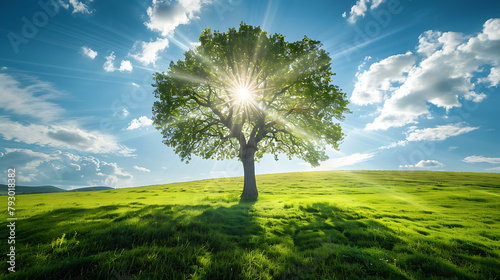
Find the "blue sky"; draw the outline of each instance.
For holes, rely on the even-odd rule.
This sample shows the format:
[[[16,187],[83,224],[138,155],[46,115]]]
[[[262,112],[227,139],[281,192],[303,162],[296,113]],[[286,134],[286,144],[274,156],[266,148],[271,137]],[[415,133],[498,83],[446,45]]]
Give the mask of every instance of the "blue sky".
[[[277,162],[269,155],[256,164],[257,174],[298,171],[362,169],[375,170],[428,170],[500,172],[500,129],[498,109],[500,96],[500,1],[421,1],[399,0],[294,1],[196,0],[160,1],[114,1],[43,0],[39,1],[11,1],[2,4],[0,23],[0,171],[6,175],[8,167],[17,167],[18,185],[54,185],[66,188],[94,185],[125,187],[222,177],[240,176],[244,173],[238,160],[217,161],[195,158],[188,164],[182,163],[171,147],[163,146],[161,135],[151,124],[151,107],[153,102],[152,73],[166,71],[171,60],[182,59],[183,52],[195,45],[202,30],[208,28],[224,31],[243,22],[260,26],[269,33],[282,33],[288,41],[300,40],[305,35],[322,43],[333,59],[334,82],[349,96],[351,112],[341,126],[347,135],[339,150],[328,149],[329,159],[314,169],[300,160],[283,157]]]

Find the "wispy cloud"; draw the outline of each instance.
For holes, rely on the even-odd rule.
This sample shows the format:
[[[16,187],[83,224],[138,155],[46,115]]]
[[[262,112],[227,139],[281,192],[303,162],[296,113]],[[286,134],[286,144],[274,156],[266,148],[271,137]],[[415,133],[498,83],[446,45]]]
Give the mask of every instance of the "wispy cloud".
[[[0,134],[5,140],[26,143],[46,147],[65,148],[85,152],[103,154],[111,153],[126,156],[132,156],[134,150],[118,143],[117,139],[112,135],[102,133],[97,131],[91,131],[82,129],[75,124],[57,125],[33,124],[24,124],[14,121],[0,115]]]
[[[444,164],[435,160],[421,160],[415,165],[401,165],[400,168],[417,168],[426,169],[443,167],[444,165]]]
[[[144,127],[151,126],[153,121],[145,116],[142,116],[137,119],[133,119],[129,125],[126,129],[129,130],[133,130],[138,129]]]
[[[0,73],[0,108],[9,113],[17,115],[27,116],[46,122],[55,120],[65,111],[55,103],[48,101],[64,94],[57,90],[56,90],[52,84],[40,81],[36,79],[29,79],[30,81],[24,85],[8,74]]]
[[[474,156],[469,156],[463,159],[464,162],[469,163],[483,163],[496,164],[500,164],[500,158],[487,157],[483,156],[479,156],[473,155]]]
[[[466,126],[465,123],[453,123],[455,124],[439,125],[433,128],[416,129],[416,127],[410,127],[407,133],[407,139],[396,142],[390,144],[386,146],[381,147],[378,149],[387,149],[394,148],[400,146],[406,146],[409,142],[420,141],[443,141],[451,137],[458,136],[479,129],[479,127],[474,127]],[[451,148],[449,149],[454,149],[458,147]]]
[[[95,51],[89,48],[90,47],[83,46],[81,49],[83,54],[93,60],[94,59],[97,57],[98,53]]]
[[[407,138],[407,141],[442,141],[450,137],[456,136],[470,132],[479,129],[479,127],[464,126],[463,123],[454,123],[456,124],[439,125],[433,128],[416,129],[410,133]]]
[[[144,167],[134,166],[134,169],[144,172],[145,172],[149,173],[150,171],[150,170]]]
[[[376,154],[374,153],[356,153],[350,155],[338,158],[332,158],[325,161],[321,162],[319,167],[313,168],[309,168],[309,170],[319,171],[328,170],[332,170],[347,166],[351,166],[371,159]]]
[[[96,131],[84,129],[75,121],[68,121],[64,119],[66,111],[57,104],[49,101],[63,95],[50,84],[27,76],[22,83],[11,76],[6,74],[0,74],[0,108],[11,115],[27,116],[24,122],[14,121],[10,116],[0,116],[0,134],[5,140],[19,142],[47,147],[65,148],[85,152],[104,154],[109,153],[131,156],[134,150],[120,144],[114,136]]]

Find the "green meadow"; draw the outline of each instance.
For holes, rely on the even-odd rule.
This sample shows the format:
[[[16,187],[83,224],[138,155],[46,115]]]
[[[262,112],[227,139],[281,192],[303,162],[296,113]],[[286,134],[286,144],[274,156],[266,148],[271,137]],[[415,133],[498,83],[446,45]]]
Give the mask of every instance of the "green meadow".
[[[227,178],[103,191],[18,195],[16,209],[16,273],[8,273],[6,262],[2,261],[0,278],[5,279],[500,279],[500,174],[480,173],[389,171],[333,171],[261,175],[256,177],[260,198],[255,202],[239,202],[244,178]],[[4,261],[8,251],[5,210],[1,212],[1,253]],[[7,208],[7,197],[2,195],[0,204]]]

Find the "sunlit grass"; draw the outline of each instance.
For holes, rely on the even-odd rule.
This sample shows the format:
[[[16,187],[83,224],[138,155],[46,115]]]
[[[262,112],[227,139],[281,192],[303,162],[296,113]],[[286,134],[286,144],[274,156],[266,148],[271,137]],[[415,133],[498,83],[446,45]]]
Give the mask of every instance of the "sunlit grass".
[[[243,184],[242,178],[230,178],[84,193],[59,193],[18,196],[16,238],[16,274],[7,274],[6,262],[1,267],[4,279],[82,279],[409,279],[496,279],[500,273],[500,174],[482,173],[357,171],[276,174],[257,176],[260,197],[256,203],[240,203],[238,198]],[[1,251],[6,252],[7,244],[3,241]],[[6,220],[3,212],[0,220]],[[0,199],[6,203],[5,195]]]

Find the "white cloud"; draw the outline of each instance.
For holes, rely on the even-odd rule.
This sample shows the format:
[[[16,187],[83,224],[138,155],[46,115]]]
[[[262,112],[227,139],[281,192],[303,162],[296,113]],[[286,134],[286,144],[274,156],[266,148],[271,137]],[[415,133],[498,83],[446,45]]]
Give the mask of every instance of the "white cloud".
[[[420,168],[425,169],[443,167],[444,165],[444,164],[435,160],[421,160],[415,165],[403,165],[399,167],[402,168]]]
[[[145,65],[153,64],[154,66],[156,61],[160,58],[159,53],[169,46],[169,42],[167,38],[159,38],[155,41],[149,42],[136,42],[135,47],[140,49],[140,52],[131,56]]]
[[[405,54],[395,55],[387,58],[370,66],[369,70],[356,73],[357,81],[355,84],[351,99],[354,104],[360,105],[364,105],[376,103],[381,103],[384,93],[385,92],[390,91],[393,83],[402,82],[406,79],[405,75],[410,71],[416,60],[416,58],[410,51]],[[364,64],[368,61],[365,59]]]
[[[500,40],[500,19],[496,18],[497,19],[490,19],[485,22],[484,27],[483,33],[487,36],[488,36],[489,40]]]
[[[351,155],[343,157],[329,159],[320,163],[320,166],[315,168],[310,168],[308,169],[318,171],[327,170],[331,170],[339,168],[346,166],[351,166],[368,160],[372,158],[375,154],[373,153],[356,153]]]
[[[486,83],[490,83],[489,87],[496,86],[500,83],[500,68],[498,67],[491,67],[489,75],[485,78],[480,78],[479,81],[480,82]]]
[[[144,167],[134,166],[134,169],[144,172],[145,172],[149,173],[150,171],[150,170]]]
[[[119,68],[115,68],[114,65],[114,61],[116,57],[114,54],[114,52],[113,52],[108,56],[106,56],[106,61],[103,66],[103,69],[107,72],[113,72],[117,70],[121,72],[127,71],[130,72],[133,70],[133,67],[130,61],[126,60],[122,60]]]
[[[8,68],[5,66],[4,66],[0,69],[3,71],[7,70]]]
[[[174,30],[180,25],[190,24],[191,20],[196,19],[202,8],[204,6],[211,3],[211,0],[179,0],[175,2],[171,1],[154,0],[152,6],[147,9],[149,21],[144,23],[148,29],[159,32],[162,37],[171,37],[173,40]],[[136,42],[134,49],[137,49],[137,53],[131,56],[145,65],[154,64],[160,57],[159,53],[166,49],[169,45],[169,40],[166,38],[158,38],[154,41],[146,42]]]
[[[90,14],[91,12],[88,7],[87,5],[86,5],[82,2],[75,0],[69,0],[69,2],[72,6],[73,8],[73,12],[71,13],[85,13]]]
[[[125,117],[126,117],[130,114],[126,108],[123,108],[122,111],[122,116]]]
[[[109,56],[106,56],[106,61],[103,66],[103,69],[107,72],[112,72],[116,70],[116,68],[114,66],[114,61],[116,57],[115,56],[113,51]]]
[[[19,179],[20,183],[40,184],[61,185],[65,187],[69,185],[87,186],[92,185],[103,185],[115,187],[132,186],[132,175],[124,171],[115,163],[102,161],[95,157],[91,156],[81,156],[66,152],[59,151],[49,154],[34,151],[27,149],[7,149],[5,154],[0,159],[0,169],[7,170],[7,165],[17,167],[19,171]]]
[[[407,135],[406,139],[396,142],[394,142],[388,145],[380,147],[379,149],[387,149],[394,148],[400,146],[406,146],[409,142],[416,141],[443,141],[451,137],[456,136],[470,132],[479,129],[479,127],[475,127],[465,126],[464,123],[454,123],[456,124],[439,125],[433,128],[418,129],[414,126],[410,127],[406,133]],[[450,151],[459,147],[450,147]]]
[[[433,128],[417,129],[410,133],[407,138],[407,141],[442,141],[450,137],[456,136],[470,132],[478,129],[480,127],[474,127],[464,126],[460,123],[455,123],[457,124],[439,125]]]
[[[70,4],[73,9],[72,13],[82,13],[91,14],[92,12],[89,8],[87,4],[86,4],[81,1],[75,0],[69,0],[69,2],[64,2],[63,0],[59,0],[59,5],[67,10],[70,8]],[[92,2],[94,0],[89,0],[89,2]]]
[[[131,62],[127,60],[122,60],[121,63],[120,68],[118,70],[121,72],[127,71],[131,72],[133,69]]]
[[[83,53],[83,54],[92,59],[96,59],[95,58],[98,54],[97,52],[85,46],[84,45],[81,49]]]
[[[118,143],[117,139],[111,135],[103,134],[97,131],[91,131],[85,130],[75,125],[65,124],[67,125],[43,125],[31,123],[26,125],[18,122],[12,121],[6,117],[0,116],[0,135],[6,140],[38,145],[44,147],[66,148],[84,152],[104,154],[111,153],[126,156],[132,156],[134,150]]]
[[[498,167],[490,168],[486,169],[487,171],[500,172],[500,166]]]
[[[134,130],[143,127],[151,126],[153,121],[145,116],[142,116],[137,119],[133,119],[129,125],[126,129],[129,130]]]
[[[483,163],[496,164],[500,164],[500,158],[495,158],[489,157],[479,156],[473,155],[475,156],[469,156],[463,159],[464,162],[469,163]]]
[[[195,19],[203,6],[210,3],[212,1],[204,0],[179,0],[175,2],[155,0],[152,6],[147,9],[147,13],[150,21],[145,23],[149,30],[160,32],[163,37],[171,36],[177,26],[182,25],[189,24],[192,19]]]
[[[460,33],[451,32],[427,31],[420,36],[416,52],[421,55],[421,61],[414,64],[412,68],[406,72],[400,69],[408,69],[412,66],[408,62],[401,68],[398,59],[388,60],[397,56],[392,56],[377,63],[367,71],[357,74],[358,79],[356,92],[353,92],[353,101],[363,104],[383,104],[379,110],[379,114],[372,123],[367,124],[366,128],[373,130],[385,130],[391,127],[400,127],[408,124],[417,123],[418,118],[431,116],[429,109],[430,104],[449,110],[456,107],[460,107],[463,100],[469,100],[473,102],[482,102],[487,96],[479,90],[478,83],[474,83],[473,79],[481,72],[484,66],[492,66],[489,74],[486,78],[478,79],[479,83],[498,85],[497,68],[500,63],[500,57],[497,52],[500,47],[500,19],[490,19],[485,23],[483,32],[470,36],[466,36]],[[391,67],[399,71],[389,72],[395,74],[378,83],[370,77],[385,77],[381,74]],[[381,63],[384,67],[379,67]]]
[[[7,74],[0,74],[0,108],[15,115],[30,116],[33,120],[24,118],[24,122],[13,121],[7,116],[0,116],[0,134],[5,140],[37,145],[45,147],[51,147],[64,148],[93,153],[109,153],[120,154],[126,156],[131,156],[134,150],[118,143],[117,139],[113,136],[96,131],[92,131],[81,128],[79,124],[73,121],[64,120],[64,115],[66,111],[58,105],[47,100],[62,95],[49,84],[30,77],[23,77],[23,84]]]
[[[63,94],[56,90],[51,84],[33,79],[24,85],[24,86],[10,75],[0,73],[0,108],[12,114],[19,115],[28,116],[45,122],[54,120],[60,116],[65,111],[54,103],[47,101]]]
[[[368,9],[368,5],[370,4],[370,0],[358,0],[354,6],[352,6],[349,15],[348,21],[352,24],[356,22],[359,17],[364,17]],[[372,10],[376,8],[386,0],[372,0],[371,2],[370,9]],[[345,11],[342,15],[343,19],[347,17],[347,15]]]

